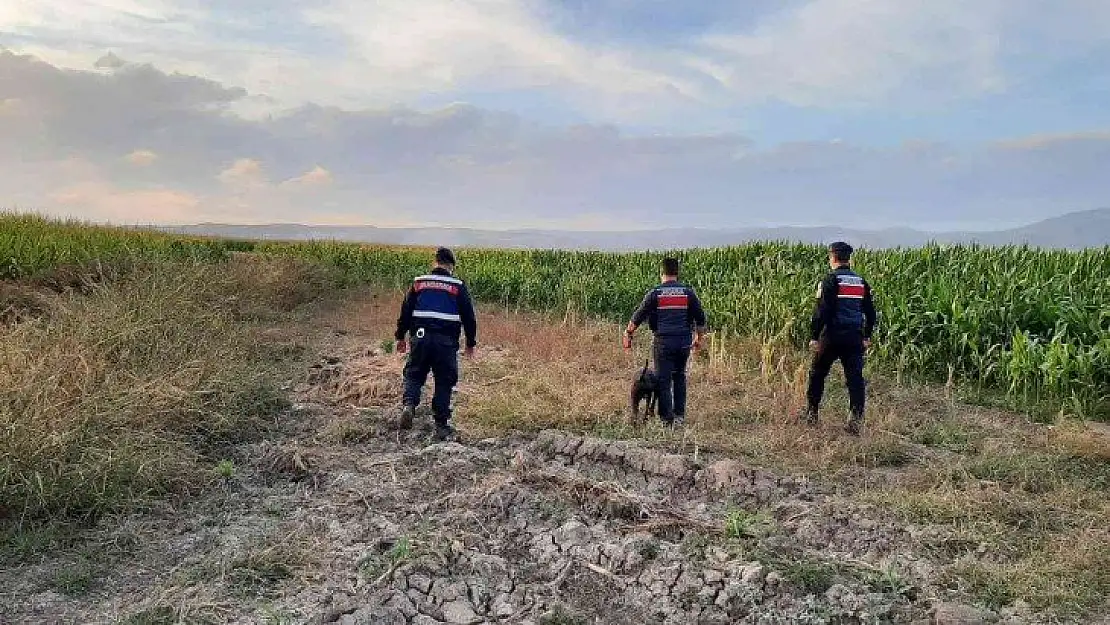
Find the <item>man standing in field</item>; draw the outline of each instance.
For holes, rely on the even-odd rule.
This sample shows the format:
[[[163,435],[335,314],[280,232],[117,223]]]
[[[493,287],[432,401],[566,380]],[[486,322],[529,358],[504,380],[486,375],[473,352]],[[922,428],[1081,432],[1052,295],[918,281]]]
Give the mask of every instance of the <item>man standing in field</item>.
[[[658,406],[660,419],[666,425],[683,424],[685,420],[687,389],[686,367],[691,351],[698,348],[706,330],[707,320],[700,301],[693,288],[679,282],[679,261],[673,258],[666,258],[662,263],[660,284],[647,292],[640,306],[633,314],[623,338],[623,348],[631,350],[633,334],[646,319],[654,335],[653,350],[655,372],[658,378]]]
[[[458,380],[458,355],[461,331],[466,331],[465,356],[471,359],[476,343],[476,315],[469,292],[463,281],[454,276],[455,260],[453,253],[444,247],[436,250],[434,266],[430,273],[417,277],[406,295],[400,314],[395,335],[398,353],[409,353],[404,370],[403,407],[400,422],[401,429],[412,428],[416,408],[429,371],[433,374],[435,385],[432,403],[436,440],[443,441],[455,438],[455,431],[451,424],[451,402],[453,390]],[[411,347],[406,339],[411,334]]]
[[[865,381],[863,377],[864,358],[876,323],[876,316],[870,285],[850,269],[851,246],[843,242],[835,242],[828,247],[828,261],[832,270],[818,285],[816,306],[812,317],[810,347],[814,354],[809,374],[805,419],[809,425],[816,425],[826,377],[836,359],[841,362],[850,399],[850,417],[845,429],[852,435],[859,436],[865,408]]]

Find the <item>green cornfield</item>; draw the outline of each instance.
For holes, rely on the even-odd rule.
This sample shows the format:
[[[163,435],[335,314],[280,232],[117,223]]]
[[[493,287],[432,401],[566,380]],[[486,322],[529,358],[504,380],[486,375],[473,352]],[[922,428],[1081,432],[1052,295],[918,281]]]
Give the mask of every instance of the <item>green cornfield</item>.
[[[1055,405],[1069,415],[1110,418],[1110,247],[1076,252],[1015,247],[933,246],[921,248],[857,252],[853,265],[872,284],[881,320],[871,356],[883,368],[923,380],[956,381],[984,390],[999,391],[1021,404]],[[783,242],[751,244],[737,247],[673,252],[683,262],[683,278],[698,290],[715,332],[802,347],[806,343],[816,286],[828,268],[822,247]],[[579,312],[623,323],[657,279],[661,254],[551,251],[458,250],[459,273],[478,299],[517,308]],[[340,267],[351,280],[401,286],[429,266],[430,252],[419,250],[318,242],[258,245],[257,251],[315,258]]]
[[[859,251],[853,265],[872,284],[881,318],[871,358],[878,367],[922,380],[955,380],[965,386],[1001,393],[1017,404],[1051,406],[1069,415],[1110,419],[1110,247],[1080,251],[1046,250],[1022,247],[931,246],[912,249]],[[349,282],[401,287],[429,266],[430,250],[324,242],[291,243],[226,241],[107,229],[19,216],[0,216],[0,278],[17,278],[60,264],[151,257],[221,260],[233,250],[313,259],[338,267]],[[784,345],[804,346],[817,283],[828,269],[821,247],[783,242],[674,252],[683,262],[683,279],[699,290],[714,332]],[[661,254],[548,251],[458,250],[459,272],[479,300],[515,308],[577,312],[623,323],[656,279]]]
[[[230,251],[249,250],[252,244],[248,243],[210,239],[175,237],[153,232],[92,226],[79,221],[57,221],[34,215],[0,213],[0,279],[16,279],[30,277],[42,272],[65,266],[86,267],[97,263],[108,265],[155,259],[174,260],[214,261],[225,258]]]

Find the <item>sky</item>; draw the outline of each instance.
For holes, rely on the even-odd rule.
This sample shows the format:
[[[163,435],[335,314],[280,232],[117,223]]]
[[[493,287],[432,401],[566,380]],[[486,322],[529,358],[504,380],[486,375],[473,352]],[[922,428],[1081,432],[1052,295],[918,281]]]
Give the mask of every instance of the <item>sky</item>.
[[[714,228],[833,224],[853,228],[989,229],[1023,224],[1073,211],[1110,206],[1110,1],[1100,0],[432,0],[10,0],[0,3],[0,207],[117,223],[302,223],[620,230],[678,226]]]

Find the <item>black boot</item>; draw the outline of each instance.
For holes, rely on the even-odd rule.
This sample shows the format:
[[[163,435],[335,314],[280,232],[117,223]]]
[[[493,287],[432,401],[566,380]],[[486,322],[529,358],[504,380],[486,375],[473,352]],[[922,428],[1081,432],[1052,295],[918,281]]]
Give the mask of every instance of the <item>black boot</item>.
[[[799,420],[804,422],[807,426],[817,426],[819,419],[818,409],[813,407],[807,407],[799,414]]]
[[[457,441],[458,437],[456,430],[448,423],[444,422],[445,423],[437,423],[435,428],[434,439],[438,442],[453,441]]]
[[[403,430],[412,429],[415,413],[415,407],[411,405],[407,404],[402,409],[399,421],[399,428]]]
[[[852,436],[860,436],[863,418],[863,415],[858,413],[853,413],[847,423],[845,428],[846,432]]]

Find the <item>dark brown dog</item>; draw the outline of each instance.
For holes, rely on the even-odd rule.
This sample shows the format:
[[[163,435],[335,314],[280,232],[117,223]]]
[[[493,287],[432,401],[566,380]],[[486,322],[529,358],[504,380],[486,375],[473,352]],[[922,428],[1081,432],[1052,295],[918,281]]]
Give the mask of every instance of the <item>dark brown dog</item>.
[[[643,423],[647,416],[655,416],[655,409],[658,396],[658,378],[654,371],[649,368],[647,360],[645,365],[632,382],[630,396],[631,419],[634,425]],[[644,416],[640,415],[640,404],[646,400]]]

